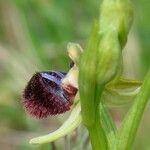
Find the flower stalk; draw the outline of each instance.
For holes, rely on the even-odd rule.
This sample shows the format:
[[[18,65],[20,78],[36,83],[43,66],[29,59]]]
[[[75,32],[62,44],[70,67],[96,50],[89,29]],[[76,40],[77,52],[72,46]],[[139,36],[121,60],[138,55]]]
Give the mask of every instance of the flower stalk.
[[[126,43],[128,32],[130,28],[132,21],[132,9],[129,1],[113,0],[103,0],[101,5],[100,20],[98,24],[98,27],[94,27],[93,33],[87,47],[83,53],[80,63],[79,72],[79,85],[81,104],[81,111],[84,125],[86,126],[89,132],[90,137],[93,150],[97,150],[101,149],[105,150],[110,148],[109,142],[102,126],[101,118],[99,114],[100,110],[99,106],[102,101],[102,94],[105,88],[106,83],[107,84],[115,78],[119,76],[120,72],[120,68],[122,68],[122,49]]]

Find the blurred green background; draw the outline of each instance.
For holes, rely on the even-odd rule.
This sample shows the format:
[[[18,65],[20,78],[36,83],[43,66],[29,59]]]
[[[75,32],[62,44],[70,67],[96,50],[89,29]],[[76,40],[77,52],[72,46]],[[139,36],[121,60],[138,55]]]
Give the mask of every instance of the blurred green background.
[[[63,119],[56,117],[49,117],[48,119],[40,120],[32,118],[25,113],[22,107],[21,100],[21,95],[24,87],[31,76],[31,75],[37,71],[52,70],[56,70],[67,71],[68,69],[70,60],[67,56],[66,49],[67,42],[73,42],[80,43],[84,47],[92,26],[93,20],[99,16],[99,0],[62,0],[0,0],[0,149],[5,150],[70,150],[77,150],[90,149],[87,137],[87,132],[82,127],[77,130],[81,130],[80,134],[71,135],[60,140],[55,143],[42,145],[43,146],[32,146],[28,144],[28,140],[33,137],[52,131],[60,125]],[[131,79],[143,79],[148,67],[150,63],[150,23],[149,14],[150,2],[147,0],[134,0],[133,3],[135,17],[133,26],[130,33],[128,43],[123,52],[124,60],[124,76]],[[149,118],[150,108],[147,107],[141,124],[136,139],[133,149],[140,150],[150,150],[150,122]],[[115,112],[116,123],[119,120],[121,115],[118,115],[121,110]],[[66,116],[62,117],[65,119]]]

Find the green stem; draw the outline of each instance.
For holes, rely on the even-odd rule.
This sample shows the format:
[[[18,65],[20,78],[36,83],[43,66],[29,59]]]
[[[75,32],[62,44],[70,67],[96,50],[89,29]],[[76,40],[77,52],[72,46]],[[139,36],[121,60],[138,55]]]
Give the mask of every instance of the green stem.
[[[99,149],[103,150],[107,150],[107,145],[103,129],[100,122],[100,116],[98,111],[97,113],[98,110],[99,111],[99,107],[98,109],[97,107],[96,115],[96,119],[94,124],[92,125],[94,126],[88,127],[88,129],[90,137],[93,150],[101,150]]]
[[[100,113],[100,119],[104,132],[105,132],[108,143],[108,148],[111,150],[116,150],[116,145],[114,144],[116,141],[116,132],[117,130],[114,122],[113,121],[111,116],[108,110],[102,103],[101,101],[100,103],[100,107],[99,105]]]

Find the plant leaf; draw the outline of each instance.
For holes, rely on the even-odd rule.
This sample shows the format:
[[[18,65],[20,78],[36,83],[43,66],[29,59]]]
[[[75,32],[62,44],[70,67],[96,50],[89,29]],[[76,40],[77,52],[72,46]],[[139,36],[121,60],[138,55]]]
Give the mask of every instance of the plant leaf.
[[[136,134],[137,129],[139,125],[141,118],[149,97],[150,97],[150,69],[144,81],[140,91],[135,100],[133,104],[128,112],[125,117],[121,125],[121,126],[118,131],[117,136],[117,149],[120,150],[128,150],[130,149]]]

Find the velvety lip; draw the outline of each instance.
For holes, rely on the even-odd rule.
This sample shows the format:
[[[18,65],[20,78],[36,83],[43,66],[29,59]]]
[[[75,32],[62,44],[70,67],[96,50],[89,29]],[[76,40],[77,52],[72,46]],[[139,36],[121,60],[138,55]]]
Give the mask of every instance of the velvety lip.
[[[38,72],[34,74],[28,83],[23,93],[23,103],[26,110],[29,114],[38,118],[43,118],[48,116],[49,115],[54,115],[63,113],[71,109],[70,108],[70,107],[73,103],[73,99],[77,91],[73,88],[69,88],[65,89],[61,86],[61,80],[65,77],[66,73],[60,72],[53,71],[49,72]],[[69,91],[69,89],[74,91],[73,92]]]

